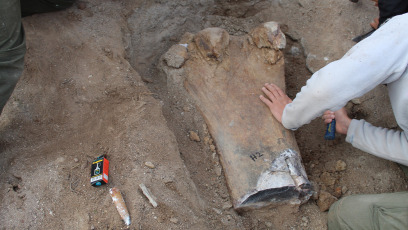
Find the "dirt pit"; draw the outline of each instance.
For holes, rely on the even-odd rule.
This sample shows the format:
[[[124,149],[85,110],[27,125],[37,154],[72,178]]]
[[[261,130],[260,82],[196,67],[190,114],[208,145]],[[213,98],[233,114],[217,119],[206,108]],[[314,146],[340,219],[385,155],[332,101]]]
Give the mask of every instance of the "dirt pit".
[[[327,212],[321,212],[315,198],[300,207],[283,207],[237,213],[232,208],[225,180],[214,143],[202,118],[191,99],[166,84],[166,77],[158,68],[160,57],[187,32],[195,33],[207,27],[221,27],[233,35],[245,34],[263,22],[278,21],[288,38],[285,52],[287,93],[293,98],[313,72],[330,62],[341,58],[353,44],[352,38],[369,30],[369,22],[379,13],[370,0],[361,0],[356,4],[346,1],[291,0],[287,1],[242,0],[232,1],[205,0],[175,1],[104,1],[88,0],[79,2],[65,11],[31,16],[23,19],[28,45],[23,76],[0,118],[0,229],[127,229],[113,205],[108,192],[111,187],[118,187],[122,192],[130,213],[132,223],[129,229],[326,229]],[[326,143],[323,139],[325,125],[318,119],[294,132],[309,179],[315,183],[317,195],[325,191],[336,197],[360,194],[406,191],[408,182],[398,165],[362,152],[345,143],[344,136],[338,136],[334,142]],[[353,117],[366,119],[376,125],[391,128],[397,127],[385,88],[381,86],[370,93],[349,103],[348,110]],[[89,184],[91,161],[105,153],[110,161],[109,185],[97,188]],[[145,184],[156,198],[159,207],[154,208],[138,188],[141,183]],[[197,133],[199,138],[192,138],[192,132]]]

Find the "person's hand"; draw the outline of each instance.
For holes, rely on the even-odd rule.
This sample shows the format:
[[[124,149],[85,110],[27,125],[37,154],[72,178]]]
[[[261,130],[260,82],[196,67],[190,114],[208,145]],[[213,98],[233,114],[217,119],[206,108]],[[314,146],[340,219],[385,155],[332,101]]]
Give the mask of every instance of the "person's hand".
[[[373,22],[370,23],[370,26],[375,29],[378,29],[379,23],[379,18],[375,18],[373,21]]]
[[[286,105],[292,102],[292,100],[277,86],[273,84],[266,83],[262,90],[267,97],[260,95],[260,98],[264,104],[268,106],[273,116],[281,123],[282,123],[282,119],[283,111]]]
[[[331,123],[333,119],[336,119],[336,132],[342,134],[347,134],[348,128],[351,122],[351,119],[348,117],[346,109],[344,107],[339,110],[335,112],[328,110],[323,114],[322,118],[326,124]]]

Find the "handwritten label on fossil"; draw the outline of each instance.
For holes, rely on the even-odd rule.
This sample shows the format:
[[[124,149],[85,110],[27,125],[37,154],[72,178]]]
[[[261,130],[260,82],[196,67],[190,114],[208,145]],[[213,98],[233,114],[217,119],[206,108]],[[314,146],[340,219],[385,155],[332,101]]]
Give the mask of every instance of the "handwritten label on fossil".
[[[258,159],[264,156],[262,153],[258,152],[254,153],[249,155],[249,156],[254,162]]]

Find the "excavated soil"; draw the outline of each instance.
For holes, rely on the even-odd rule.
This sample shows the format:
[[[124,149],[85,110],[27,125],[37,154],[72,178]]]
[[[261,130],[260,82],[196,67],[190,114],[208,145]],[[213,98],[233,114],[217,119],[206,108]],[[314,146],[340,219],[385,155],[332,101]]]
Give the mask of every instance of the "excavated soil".
[[[110,1],[85,0],[64,11],[31,16],[23,19],[27,40],[27,54],[25,58],[25,70],[0,119],[0,229],[291,229],[326,229],[327,212],[320,211],[315,196],[299,208],[283,207],[238,213],[233,210],[219,159],[206,125],[190,97],[166,84],[166,76],[158,67],[161,56],[187,32],[195,33],[207,27],[221,27],[233,35],[243,35],[263,22],[278,21],[287,37],[287,46],[284,51],[287,92],[292,99],[312,74],[326,64],[342,57],[353,44],[352,38],[369,30],[369,22],[379,13],[370,0],[361,0],[357,3],[334,0],[321,1],[315,0],[241,0],[221,1],[217,0],[147,1],[138,0]],[[408,191],[407,179],[396,164],[370,155],[355,149],[340,136],[330,143],[323,141],[325,126],[319,118],[294,133],[310,180],[314,183],[316,191],[325,191],[337,197],[360,194]],[[347,105],[351,117],[366,119],[375,125],[391,128],[397,128],[384,85],[365,96],[354,100]],[[109,184],[96,188],[89,185],[91,161],[104,153],[110,161]],[[108,192],[114,186],[121,190],[130,213],[132,224],[126,228],[114,206]],[[138,187],[142,183],[147,186],[157,201],[158,207],[154,208]],[[192,138],[192,130],[200,138]]]

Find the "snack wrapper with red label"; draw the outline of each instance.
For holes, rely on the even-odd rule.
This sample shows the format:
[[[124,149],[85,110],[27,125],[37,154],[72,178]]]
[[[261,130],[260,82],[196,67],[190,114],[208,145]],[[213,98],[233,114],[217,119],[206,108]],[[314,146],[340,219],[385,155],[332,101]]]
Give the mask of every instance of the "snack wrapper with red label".
[[[108,183],[109,162],[104,156],[105,155],[102,155],[95,160],[93,161],[91,171],[91,179],[90,181],[92,186],[93,186],[97,187]]]

